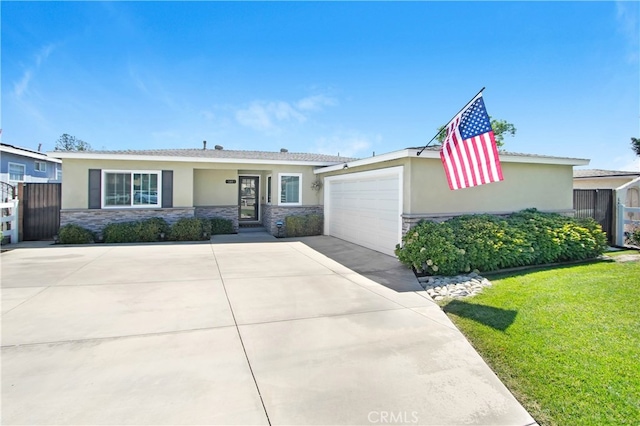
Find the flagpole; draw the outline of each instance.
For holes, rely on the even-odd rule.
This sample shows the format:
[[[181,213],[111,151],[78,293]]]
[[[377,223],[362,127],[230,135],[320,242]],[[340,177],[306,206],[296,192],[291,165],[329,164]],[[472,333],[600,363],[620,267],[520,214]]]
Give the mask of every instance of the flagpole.
[[[485,89],[485,87],[483,87],[471,100],[466,103],[464,107],[462,107],[448,122],[447,120],[447,124],[449,123],[462,111],[472,102],[476,99],[476,97],[482,93]],[[442,129],[440,129],[432,139],[417,153],[417,156],[420,156],[423,151],[443,132],[446,128],[446,124]]]

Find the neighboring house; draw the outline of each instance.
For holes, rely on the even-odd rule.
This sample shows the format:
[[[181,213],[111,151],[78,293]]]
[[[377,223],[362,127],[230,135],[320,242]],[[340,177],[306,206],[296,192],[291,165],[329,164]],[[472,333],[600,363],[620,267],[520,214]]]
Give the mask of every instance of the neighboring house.
[[[615,203],[621,204],[628,208],[636,208],[640,207],[640,171],[619,171],[592,169],[576,169],[574,172],[574,189],[610,189],[614,191],[614,213],[613,220],[617,244],[622,245],[622,243],[619,239],[623,231],[630,231],[634,228],[634,224],[640,221],[640,213],[629,211],[624,212],[622,220],[618,215],[618,207]]]
[[[262,225],[275,236],[278,232],[277,222],[290,215],[316,213],[324,215],[324,233],[389,254],[401,240],[401,235],[421,219],[442,219],[456,215],[481,212],[502,214],[528,208],[572,214],[572,186],[573,166],[588,164],[588,160],[507,153],[500,153],[504,178],[503,182],[455,191],[449,190],[438,151],[432,148],[417,156],[418,149],[411,148],[363,159],[355,159],[319,154],[193,149],[165,150],[64,152],[54,152],[50,154],[62,159],[65,179],[62,189],[61,225],[73,223],[98,231],[107,223],[160,216],[172,223],[182,217],[222,217],[230,219],[236,229],[245,225]]]
[[[27,182],[46,183],[61,182],[62,176],[61,159],[50,157],[44,153],[1,143],[0,146],[0,181],[14,185],[20,182]]]
[[[618,171],[594,169],[575,169],[573,173],[573,185],[574,189],[615,189],[639,177],[640,177],[640,171],[633,172],[631,171]]]
[[[627,207],[640,207],[640,171],[618,171],[591,169],[574,170],[574,189],[611,189],[615,190],[615,199]],[[634,213],[629,215],[635,220],[640,220],[640,214]]]

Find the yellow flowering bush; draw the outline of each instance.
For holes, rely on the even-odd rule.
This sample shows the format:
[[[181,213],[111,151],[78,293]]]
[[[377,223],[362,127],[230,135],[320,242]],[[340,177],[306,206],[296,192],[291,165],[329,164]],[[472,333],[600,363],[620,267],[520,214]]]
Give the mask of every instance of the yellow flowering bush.
[[[486,271],[522,266],[593,258],[603,253],[606,248],[606,235],[598,224],[591,219],[577,219],[557,214],[541,213],[532,208],[504,217],[489,215],[470,215],[460,216],[441,223],[426,221],[421,222],[404,236],[402,245],[397,245],[395,252],[401,262],[415,270],[418,274],[441,275],[452,275],[473,270]]]

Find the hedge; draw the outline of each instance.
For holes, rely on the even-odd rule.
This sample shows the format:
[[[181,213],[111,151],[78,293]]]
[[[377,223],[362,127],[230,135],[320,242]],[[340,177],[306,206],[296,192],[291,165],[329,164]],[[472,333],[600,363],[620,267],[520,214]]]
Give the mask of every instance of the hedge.
[[[323,219],[322,215],[314,214],[310,214],[306,215],[296,215],[284,217],[286,237],[299,237],[306,236],[321,235],[323,231]]]
[[[511,215],[505,218],[491,215],[469,215],[456,217],[444,222],[422,221],[404,236],[402,246],[397,244],[395,252],[401,262],[419,272],[431,275],[453,275],[473,270],[488,271],[514,267],[594,258],[603,253],[607,246],[607,239],[599,224],[592,219],[578,219],[551,213],[541,213],[534,209],[528,209]]]
[[[161,234],[168,235],[170,231],[170,227],[164,219],[155,217],[141,221],[130,222],[112,223],[105,226],[102,232],[104,243],[120,243],[147,242],[162,241]]]
[[[181,218],[172,226],[169,235],[170,239],[174,241],[192,241],[205,240],[210,238],[211,230],[211,223],[209,220],[200,218]]]
[[[63,226],[59,229],[58,236],[59,242],[62,244],[83,244],[92,243],[94,240],[94,234],[89,230],[80,226],[73,224],[68,224]]]
[[[191,218],[180,219],[171,227],[164,219],[156,217],[140,221],[113,223],[106,225],[102,230],[102,238],[105,243],[120,243],[153,242],[165,240],[184,241],[207,240],[213,234],[233,233],[233,226],[231,220],[220,218],[209,219]],[[95,235],[90,231],[77,225],[70,224],[60,228],[59,239],[61,244],[77,244],[94,242]]]
[[[233,234],[234,232],[233,224],[231,220],[222,218],[216,218],[218,217],[210,219],[211,229],[211,235],[226,234]]]

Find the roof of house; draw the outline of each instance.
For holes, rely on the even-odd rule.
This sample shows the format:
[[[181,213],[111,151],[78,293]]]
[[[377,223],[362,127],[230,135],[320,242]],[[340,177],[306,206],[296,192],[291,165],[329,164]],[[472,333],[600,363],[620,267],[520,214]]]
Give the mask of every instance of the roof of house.
[[[561,157],[545,155],[513,152],[509,151],[499,150],[499,154],[502,158],[502,156],[516,157],[539,158],[544,159],[544,158],[551,159],[569,159],[583,161],[587,161],[589,160],[579,158],[569,157]],[[442,146],[428,146],[425,150],[439,153]],[[406,149],[410,150],[416,150],[420,151],[423,147],[412,147]]]
[[[57,163],[61,163],[60,159],[50,157],[45,153],[24,148],[15,146],[8,144],[4,143],[0,143],[0,151],[13,154],[36,159]]]
[[[104,151],[84,151],[78,152],[56,151],[50,153],[51,156],[62,158],[94,158],[117,159],[149,159],[150,156],[159,161],[194,161],[231,162],[245,162],[254,163],[259,162],[310,163],[314,165],[328,165],[356,160],[355,158],[313,153],[274,152],[215,149],[154,149],[152,150],[126,150]]]
[[[440,160],[440,146],[431,146],[422,151],[422,147],[405,149],[362,159],[352,160],[344,160],[339,164],[326,167],[313,171],[318,174],[326,173],[342,169],[345,165],[349,167],[356,167],[411,157],[416,158],[435,159]],[[589,164],[589,159],[587,159],[547,156],[543,155],[515,153],[499,151],[500,162],[543,164],[581,166]]]
[[[277,164],[289,164],[323,166],[323,170],[317,170],[316,173],[328,172],[343,167],[346,162],[351,166],[355,166],[378,163],[406,157],[418,157],[421,148],[409,148],[401,150],[361,159],[333,155],[306,153],[276,152],[215,149],[163,149],[141,150],[97,151],[56,151],[49,153],[53,157],[73,159],[97,159],[114,160],[161,161],[224,163]],[[584,159],[504,152],[500,152],[500,160],[506,162],[575,165],[587,165],[589,160]],[[428,147],[419,158],[439,159],[440,147]]]
[[[577,179],[585,178],[612,177],[629,177],[631,178],[640,176],[640,171],[617,171],[613,170],[591,169],[575,169],[573,173],[573,177]]]

